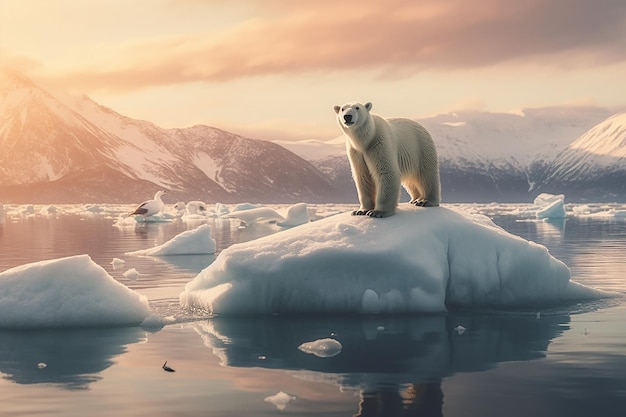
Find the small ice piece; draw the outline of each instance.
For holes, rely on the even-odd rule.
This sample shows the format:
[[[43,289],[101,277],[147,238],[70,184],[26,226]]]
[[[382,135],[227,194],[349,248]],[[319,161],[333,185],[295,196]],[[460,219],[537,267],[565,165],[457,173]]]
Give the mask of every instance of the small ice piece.
[[[279,222],[284,222],[286,219],[275,210],[271,208],[267,207],[261,207],[252,209],[240,211],[234,211],[226,215],[231,218],[235,218],[247,224],[247,225],[254,224],[262,223]]]
[[[455,326],[454,331],[458,332],[457,333],[457,334],[462,335],[466,330],[466,328],[460,325],[456,327]]]
[[[330,338],[326,338],[320,339],[314,341],[306,342],[300,345],[298,349],[308,354],[312,354],[319,357],[324,358],[334,357],[340,353],[342,349],[341,343],[334,339]]]
[[[265,360],[268,358],[264,355],[259,355],[258,358],[260,360]]]
[[[117,258],[114,257],[111,262],[113,269],[118,269],[122,267],[125,263],[125,262],[123,259]]]
[[[151,314],[151,315],[145,318],[140,325],[142,328],[151,329],[159,329],[163,327],[164,327],[166,321],[167,320],[156,314]]]
[[[128,270],[122,274],[128,279],[134,281],[139,277],[139,274],[136,268],[132,268]]]
[[[385,329],[385,327],[381,325],[382,326],[378,326],[377,329],[379,331],[384,331]]]
[[[534,201],[534,205],[540,207],[539,211],[536,214],[536,218],[541,219],[546,219],[565,218],[566,214],[564,206],[564,198],[565,198],[563,194],[556,195],[552,195],[544,193],[538,196]]]
[[[41,214],[45,216],[46,215],[52,215],[57,213],[58,211],[56,207],[52,205],[48,205],[48,206],[43,207],[40,211]]]
[[[39,362],[37,365],[38,368],[41,369],[45,369],[47,366],[48,365],[44,362]]]
[[[273,404],[278,410],[284,410],[288,404],[296,399],[296,397],[288,394],[282,391],[281,391],[276,394],[266,397],[263,401]]]
[[[207,204],[201,201],[189,201],[186,205],[186,210],[187,214],[192,215],[197,215],[206,216],[208,211],[207,210]]]
[[[229,208],[225,205],[221,203],[216,203],[215,206],[215,212],[217,216],[220,216],[228,214],[230,212]]]
[[[284,221],[276,223],[282,227],[293,227],[308,223],[310,222],[310,219],[308,211],[308,207],[306,203],[299,203],[288,208],[287,217]]]
[[[173,208],[176,212],[178,216],[182,216],[184,214],[186,210],[186,206],[185,202],[181,201],[179,201],[173,205]]]

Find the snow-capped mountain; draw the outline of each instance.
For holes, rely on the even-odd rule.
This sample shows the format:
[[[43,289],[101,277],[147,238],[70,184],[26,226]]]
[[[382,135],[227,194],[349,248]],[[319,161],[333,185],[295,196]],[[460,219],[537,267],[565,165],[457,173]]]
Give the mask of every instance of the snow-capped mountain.
[[[180,129],[163,129],[150,122],[128,118],[85,97],[71,98],[54,96],[19,73],[0,70],[0,202],[135,202],[152,196],[157,189],[169,189],[168,202],[188,199],[225,202],[255,201],[260,202],[357,202],[342,137],[324,141],[282,143],[291,150],[274,143],[246,138],[207,125]],[[532,201],[539,192],[565,193],[568,200],[626,201],[626,171],[623,167],[626,155],[626,113],[612,116],[611,110],[595,107],[552,107],[507,113],[465,112],[418,119],[432,134],[439,151],[443,197],[445,202]]]
[[[445,114],[417,120],[427,128],[435,140],[439,154],[443,196],[444,201],[476,202],[505,201],[517,202],[532,201],[540,189],[545,190],[547,167],[557,163],[557,157],[577,138],[598,123],[611,116],[611,110],[595,107],[548,107],[550,108],[527,109],[513,113],[468,112]],[[342,143],[335,140],[327,147],[330,155],[313,162],[322,171],[334,176],[337,183],[346,183],[346,176],[349,180],[349,166]],[[579,177],[581,188],[567,198],[571,200],[584,197],[579,192],[588,185],[584,177]],[[567,192],[556,186],[549,189],[556,193]],[[343,158],[333,156],[344,154]],[[613,144],[618,149],[620,144]]]
[[[337,198],[336,188],[312,164],[274,143],[246,138],[207,126],[197,126],[181,129],[163,129],[149,122],[130,119],[85,97],[60,100],[18,73],[3,70],[0,74],[0,200],[35,202],[133,202],[151,196],[158,189],[169,189],[169,199],[194,199],[225,202],[250,200],[257,201],[331,201]]]
[[[536,188],[549,192],[558,189],[565,193],[575,194],[593,201],[599,200],[622,201],[626,195],[626,113],[619,113],[598,124],[569,145],[555,157],[545,170],[543,182]]]

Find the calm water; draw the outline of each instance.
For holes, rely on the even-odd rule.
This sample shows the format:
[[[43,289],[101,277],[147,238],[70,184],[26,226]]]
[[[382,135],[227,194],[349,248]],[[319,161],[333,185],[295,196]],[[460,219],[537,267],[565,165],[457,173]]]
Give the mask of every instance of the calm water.
[[[181,322],[153,332],[140,328],[18,331],[0,331],[0,416],[381,416],[626,416],[626,306],[620,299],[609,302],[563,306],[540,312],[452,312],[446,315],[368,318],[346,317],[276,317],[252,319],[208,319],[180,311],[177,297],[185,283],[214,260],[214,256],[146,258],[124,256],[125,252],[154,246],[203,223],[180,221],[124,227],[113,226],[116,216],[127,208],[114,206],[90,214],[83,209],[60,207],[55,215],[20,215],[20,207],[7,207],[12,214],[0,228],[0,270],[34,261],[87,253],[113,277],[148,297],[158,314],[176,316]],[[571,267],[573,279],[585,284],[626,294],[626,220],[617,221],[568,218],[566,222],[544,223],[494,215],[495,222],[515,234],[546,245],[553,254]],[[246,241],[279,230],[271,224],[243,228],[235,221],[209,220],[220,250],[236,242]],[[296,348],[303,342],[331,336],[342,342],[343,352],[333,358],[320,358],[302,353]],[[281,391],[297,397],[282,410],[264,399]],[[122,273],[133,267],[141,274],[136,281],[127,280]],[[115,270],[110,263],[114,256],[127,260],[123,268]],[[165,373],[160,367],[166,359],[176,373]],[[454,329],[460,325],[467,329],[462,335]],[[48,367],[41,369],[36,365],[42,362]],[[488,212],[488,206],[476,208]]]

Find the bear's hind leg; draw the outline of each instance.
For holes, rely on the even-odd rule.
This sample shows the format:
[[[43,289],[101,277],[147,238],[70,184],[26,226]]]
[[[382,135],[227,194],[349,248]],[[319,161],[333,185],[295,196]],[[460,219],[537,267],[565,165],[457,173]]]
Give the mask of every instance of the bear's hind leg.
[[[435,193],[431,193],[431,197],[429,199],[428,197],[422,188],[422,186],[417,184],[415,182],[407,184],[406,188],[411,198],[410,204],[414,205],[418,207],[434,207],[439,206],[439,199]]]

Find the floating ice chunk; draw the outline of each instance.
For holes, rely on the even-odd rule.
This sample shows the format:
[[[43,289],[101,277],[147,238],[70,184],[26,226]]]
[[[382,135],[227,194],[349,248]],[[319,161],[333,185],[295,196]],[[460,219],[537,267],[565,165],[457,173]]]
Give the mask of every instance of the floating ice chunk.
[[[301,225],[309,222],[310,220],[308,211],[308,207],[306,203],[300,203],[289,207],[287,214],[287,218],[283,221],[279,221],[277,224],[282,227],[292,227]]]
[[[48,365],[44,362],[39,362],[37,365],[38,368],[41,369],[45,369],[47,366]]]
[[[123,274],[126,278],[132,281],[134,281],[138,279],[139,275],[140,275],[136,269],[137,268],[132,268],[123,273]]]
[[[545,193],[541,193],[534,199],[533,204],[539,207],[546,207],[558,201],[563,202],[565,198],[564,194],[560,194],[556,195]]]
[[[236,218],[247,224],[263,223],[275,221],[279,221],[281,222],[285,220],[283,216],[279,214],[276,210],[268,207],[261,207],[252,209],[240,211],[234,211],[229,213],[227,217]]]
[[[454,328],[454,330],[457,334],[462,335],[466,330],[466,328],[460,325],[458,325],[458,326]]]
[[[58,213],[58,208],[52,205],[41,207],[40,214],[46,216],[56,214]]]
[[[27,216],[35,214],[35,210],[34,205],[30,204],[24,207],[21,212],[22,215],[27,215]]]
[[[258,208],[261,206],[249,203],[240,203],[235,206],[232,211],[235,212],[239,211],[243,211],[253,209]]]
[[[100,266],[93,262],[88,255],[78,255],[70,257],[32,263],[16,267],[0,273],[0,327],[20,328],[41,327],[136,325],[142,322],[150,313],[147,299],[114,279]]]
[[[134,219],[135,223],[166,223],[171,221],[171,217],[165,214],[161,213],[147,217],[141,216],[135,216],[131,218]]]
[[[140,250],[132,252],[128,252],[127,255],[167,256],[170,255],[187,255],[214,254],[216,250],[216,241],[211,236],[211,228],[207,223],[194,229],[182,232],[163,244],[150,249]]]
[[[276,408],[280,410],[284,410],[288,404],[296,399],[296,397],[281,391],[276,394],[265,398],[264,401],[273,404]]]
[[[181,306],[202,309],[212,314],[335,313],[377,314],[416,312],[444,312],[448,306],[510,308],[546,305],[609,296],[603,293],[570,281],[570,272],[566,265],[552,256],[545,247],[513,235],[498,227],[486,217],[459,212],[445,207],[431,208],[400,207],[395,215],[384,219],[377,219],[345,213],[306,224],[255,240],[232,246],[221,252],[215,261],[188,283],[180,296]]]
[[[186,205],[186,213],[190,215],[198,215],[207,216],[208,212],[206,203],[205,203],[201,201],[189,201]]]
[[[226,215],[230,212],[229,208],[225,205],[220,203],[216,203],[215,206],[215,213],[217,217],[221,216]]]
[[[186,206],[185,202],[181,201],[179,201],[172,206],[174,213],[175,217],[182,217],[186,212]]]
[[[145,329],[153,330],[157,330],[163,327],[168,324],[174,323],[176,320],[173,316],[163,317],[157,314],[152,314],[144,319],[141,323],[140,326]]]
[[[566,212],[564,206],[564,194],[556,195],[551,195],[543,193],[538,196],[534,201],[534,205],[540,207],[535,216],[539,219],[545,219],[566,218]]]
[[[307,354],[312,354],[319,357],[324,358],[334,357],[340,353],[342,349],[341,343],[334,339],[330,338],[325,338],[309,342],[305,342],[297,348]]]
[[[113,267],[113,269],[119,269],[125,265],[125,260],[118,258],[114,257],[111,262],[111,264]]]

